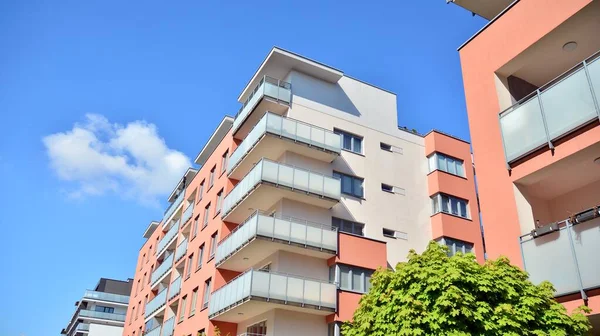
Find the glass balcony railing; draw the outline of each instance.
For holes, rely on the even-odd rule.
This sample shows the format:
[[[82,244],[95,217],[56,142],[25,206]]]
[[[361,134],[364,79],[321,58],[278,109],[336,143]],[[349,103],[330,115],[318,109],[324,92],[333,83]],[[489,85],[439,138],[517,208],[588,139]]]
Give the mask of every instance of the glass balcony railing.
[[[173,316],[163,324],[162,330],[160,335],[163,336],[172,336],[174,331],[175,321],[175,316]]]
[[[186,255],[188,242],[187,238],[186,238],[177,246],[175,254],[175,262],[177,262]]]
[[[172,299],[180,293],[181,287],[181,276],[180,276],[170,284],[169,289],[168,300],[170,300]]]
[[[182,224],[186,223],[191,217],[192,217],[194,208],[193,203],[191,205],[190,203],[183,213],[181,221]]]
[[[85,323],[79,323],[76,328],[76,331],[81,332],[88,332],[89,330],[89,324]]]
[[[151,277],[151,283],[153,287],[159,279],[168,272],[172,268],[174,259],[174,255],[172,253],[170,256],[166,258],[158,268],[156,268]]]
[[[296,244],[334,252],[337,252],[337,229],[330,226],[322,225],[295,218],[287,217],[273,217],[256,212],[244,223],[239,226],[219,243],[216,254],[216,264],[218,265],[243,247],[251,240],[256,237],[262,237],[282,242],[288,244]]]
[[[521,248],[525,270],[529,273],[531,282],[537,284],[545,280],[552,282],[556,290],[555,296],[560,296],[577,293],[582,293],[586,290],[600,287],[600,270],[597,259],[600,242],[600,212],[598,207],[576,216],[574,224],[569,220],[558,223],[558,230],[535,238],[528,235],[521,237]],[[594,220],[594,211],[596,216]]]
[[[600,117],[600,57],[599,52],[564,74],[553,80],[500,114],[500,123],[506,159],[508,163],[514,162],[538,149],[551,144],[555,140],[579,128]]]
[[[292,305],[301,305],[305,307],[314,307],[318,309],[325,308],[335,310],[337,301],[337,290],[335,284],[317,280],[308,279],[300,277],[269,272],[265,272],[253,270],[249,270],[214,292],[211,296],[209,306],[209,318],[212,318],[226,311],[247,299],[255,298],[266,299],[270,301]]]
[[[129,296],[110,293],[87,290],[84,294],[84,298],[95,300],[112,302],[119,303],[128,304],[129,300]]]
[[[265,159],[261,159],[255,166],[236,186],[226,197],[223,202],[222,213],[223,218],[255,188],[259,183],[266,182],[311,194],[332,199],[339,200],[341,191],[341,181],[336,178],[327,176],[314,172],[279,163]]]
[[[89,310],[80,310],[79,315],[80,318],[83,317],[99,319],[116,321],[123,322],[125,321],[125,314],[108,313]]]
[[[181,224],[181,220],[178,220],[169,230],[165,235],[159,242],[157,248],[158,252],[157,256],[160,256],[164,251],[176,238]]]
[[[265,96],[283,103],[290,104],[291,100],[291,84],[268,76],[264,76],[245,101],[235,117],[232,127],[234,134],[251,112],[260,101]]]
[[[341,136],[331,131],[292,119],[285,118],[273,113],[267,112],[232,154],[228,164],[228,173],[236,167],[244,156],[248,153],[265,134],[272,134],[324,150],[337,153],[341,153]]]
[[[145,318],[146,318],[166,304],[167,294],[167,289],[165,288],[156,296],[146,304],[145,311]]]
[[[162,222],[163,222],[163,225],[166,225],[167,221],[175,211],[182,202],[184,198],[185,193],[185,189],[183,189],[173,203],[171,203],[165,212]]]
[[[146,336],[159,336],[161,331],[161,328],[159,324],[158,326],[152,329],[144,334]]]

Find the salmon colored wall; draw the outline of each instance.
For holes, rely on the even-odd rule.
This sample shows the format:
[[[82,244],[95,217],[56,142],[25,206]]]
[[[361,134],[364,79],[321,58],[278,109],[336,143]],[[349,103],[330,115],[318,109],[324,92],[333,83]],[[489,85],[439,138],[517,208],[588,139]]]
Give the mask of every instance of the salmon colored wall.
[[[444,236],[461,240],[474,244],[476,257],[480,263],[484,263],[484,253],[480,225],[474,172],[472,168],[472,164],[470,144],[466,142],[438,132],[433,131],[425,136],[425,149],[427,157],[435,152],[445,154],[462,160],[465,173],[465,177],[456,176],[442,171],[434,171],[428,175],[428,192],[430,196],[440,193],[451,195],[467,200],[471,219],[466,219],[446,214],[439,213],[431,216],[432,234],[432,239],[438,239]]]
[[[468,115],[474,154],[477,169],[479,194],[488,256],[494,259],[501,255],[507,255],[513,264],[522,266],[522,262],[517,238],[520,234],[520,229],[511,178],[506,167],[498,119],[500,110],[495,83],[495,72],[560,24],[592,1],[590,0],[573,0],[567,1],[545,0],[528,0],[519,2],[462,48],[460,52]]]
[[[220,269],[216,269],[214,280],[213,291],[215,291],[220,288],[224,286],[227,283],[231,281],[236,277],[242,273],[238,272],[229,270]]]
[[[212,321],[212,326],[210,332],[211,335],[214,335],[214,328],[218,326],[221,336],[236,336],[237,332],[237,324],[233,323],[214,321],[213,323]]]
[[[335,263],[341,263],[375,270],[380,267],[387,267],[387,261],[386,242],[378,241],[341,232],[338,233],[338,255],[328,260],[330,266]]]
[[[343,291],[338,291],[338,312],[335,314],[328,315],[326,319],[326,323],[331,323],[335,321],[339,321],[343,322],[352,320],[354,312],[358,308],[360,299],[361,299],[362,295],[358,293]]]

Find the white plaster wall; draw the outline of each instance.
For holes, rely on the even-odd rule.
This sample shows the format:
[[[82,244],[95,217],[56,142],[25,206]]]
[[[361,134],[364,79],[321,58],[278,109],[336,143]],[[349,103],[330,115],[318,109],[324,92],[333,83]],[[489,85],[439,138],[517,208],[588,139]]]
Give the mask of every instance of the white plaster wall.
[[[275,319],[276,321],[275,314],[276,310],[273,309],[263,314],[257,316],[251,319],[238,323],[238,327],[237,332],[238,335],[246,333],[247,327],[262,321],[267,321],[267,336],[281,335],[274,332],[275,328]],[[282,334],[285,335],[287,334]]]
[[[275,335],[298,336],[303,336],[307,335],[316,336],[327,336],[327,324],[324,316],[309,314],[292,311],[277,309],[275,313],[274,329]]]
[[[323,259],[315,258],[300,254],[292,253],[280,250],[272,254],[266,258],[254,264],[252,268],[257,269],[261,268],[268,264],[271,264],[270,268],[272,272],[283,273],[303,277],[325,281],[328,281],[329,277],[329,268],[327,264],[327,260]]]
[[[124,306],[116,305],[108,303],[104,303],[90,302],[87,309],[90,310],[94,311],[96,306],[110,307],[114,308],[114,313],[117,314],[126,314],[127,312],[127,306]]]
[[[87,335],[92,336],[122,336],[123,331],[123,327],[121,327],[106,325],[90,323],[89,334]]]

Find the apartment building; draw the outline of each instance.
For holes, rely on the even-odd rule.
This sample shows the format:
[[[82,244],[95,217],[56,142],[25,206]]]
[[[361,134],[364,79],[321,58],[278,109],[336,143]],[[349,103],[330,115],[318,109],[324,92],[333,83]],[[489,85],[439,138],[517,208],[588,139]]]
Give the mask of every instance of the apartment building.
[[[350,320],[360,298],[370,288],[369,278],[378,267],[393,267],[405,258],[411,248],[421,253],[432,238],[451,247],[450,253],[474,251],[479,261],[483,261],[483,249],[469,143],[437,131],[424,136],[398,128],[396,94],[345,75],[342,71],[285,50],[273,48],[237,98],[242,105],[234,118],[225,116],[194,161],[199,168],[189,168],[168,198],[170,204],[161,221],[150,223],[144,234],[146,241],[140,252],[123,336],[214,335],[217,327],[222,335],[339,335],[339,322]]]
[[[505,255],[529,272],[531,280],[536,283],[549,279],[556,288],[556,296],[569,310],[584,303],[594,310],[590,318],[596,330],[600,330],[600,212],[600,104],[600,2],[588,0],[513,0],[481,1],[457,0],[453,2],[491,21],[459,48],[474,155],[477,168],[478,186],[487,253],[492,258]]]
[[[75,303],[76,309],[67,327],[61,330],[61,335],[74,336],[122,336],[123,330],[133,279],[129,279],[125,281],[101,278],[93,290],[86,290],[82,298]]]

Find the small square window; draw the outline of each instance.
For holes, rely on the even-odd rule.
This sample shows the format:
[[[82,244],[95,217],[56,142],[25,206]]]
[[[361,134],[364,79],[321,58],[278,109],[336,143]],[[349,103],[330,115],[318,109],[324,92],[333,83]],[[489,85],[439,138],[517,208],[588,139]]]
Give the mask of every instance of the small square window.
[[[380,143],[380,148],[383,150],[391,152],[392,150],[392,146],[388,144],[381,142]]]
[[[394,190],[393,186],[386,184],[382,183],[381,186],[382,191],[393,193],[394,191]]]
[[[384,228],[382,229],[384,237],[392,238],[396,238],[396,231]]]

